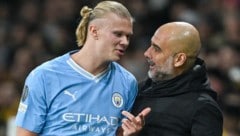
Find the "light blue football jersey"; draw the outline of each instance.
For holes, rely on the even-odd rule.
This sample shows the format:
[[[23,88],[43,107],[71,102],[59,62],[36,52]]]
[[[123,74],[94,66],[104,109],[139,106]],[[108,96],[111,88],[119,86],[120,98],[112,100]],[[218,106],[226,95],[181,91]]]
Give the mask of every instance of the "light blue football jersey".
[[[110,63],[108,69],[96,76],[93,75],[83,69],[72,60],[70,56],[71,52],[49,61],[35,68],[28,76],[26,80],[16,119],[16,125],[44,136],[73,136],[77,135],[92,136],[114,136],[118,127],[121,125],[121,120],[123,117],[120,112],[124,110],[130,111],[137,94],[137,82],[134,76],[117,63],[115,62]]]

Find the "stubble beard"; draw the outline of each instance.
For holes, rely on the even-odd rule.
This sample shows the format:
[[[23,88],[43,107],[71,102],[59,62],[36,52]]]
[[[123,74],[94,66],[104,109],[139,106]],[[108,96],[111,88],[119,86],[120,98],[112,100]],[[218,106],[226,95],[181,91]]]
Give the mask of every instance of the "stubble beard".
[[[173,56],[170,56],[162,66],[157,66],[155,70],[149,70],[148,73],[149,78],[151,78],[154,82],[159,81],[168,80],[172,78],[173,76],[173,64],[172,66],[173,60]]]

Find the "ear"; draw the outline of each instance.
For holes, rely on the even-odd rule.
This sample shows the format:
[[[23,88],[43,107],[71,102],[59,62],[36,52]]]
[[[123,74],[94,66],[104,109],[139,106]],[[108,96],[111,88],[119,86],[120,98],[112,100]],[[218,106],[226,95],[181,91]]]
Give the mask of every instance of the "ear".
[[[174,64],[175,67],[178,67],[183,66],[186,61],[187,57],[185,53],[179,53],[175,55]]]
[[[92,37],[93,35],[93,38],[97,40],[98,39],[98,35],[97,26],[93,25],[90,25],[89,28],[89,33]]]

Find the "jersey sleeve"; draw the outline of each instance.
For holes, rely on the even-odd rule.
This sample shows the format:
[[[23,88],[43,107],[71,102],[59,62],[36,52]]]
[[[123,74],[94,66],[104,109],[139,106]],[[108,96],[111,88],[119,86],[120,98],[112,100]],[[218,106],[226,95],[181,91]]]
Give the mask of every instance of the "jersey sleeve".
[[[131,112],[130,111],[132,110],[133,104],[136,98],[138,92],[138,88],[136,79],[134,78],[131,83],[129,87],[130,87],[129,96],[127,107],[127,111]]]
[[[39,133],[40,133],[42,128],[43,128],[47,111],[47,107],[45,93],[44,84],[44,80],[42,72],[38,70],[35,70],[30,73],[25,82],[21,100],[20,101],[18,110],[16,118],[16,125],[32,132]]]
[[[222,136],[222,132],[223,120],[222,113],[218,107],[211,103],[206,103],[199,107],[194,116],[193,119],[192,123],[191,136]]]

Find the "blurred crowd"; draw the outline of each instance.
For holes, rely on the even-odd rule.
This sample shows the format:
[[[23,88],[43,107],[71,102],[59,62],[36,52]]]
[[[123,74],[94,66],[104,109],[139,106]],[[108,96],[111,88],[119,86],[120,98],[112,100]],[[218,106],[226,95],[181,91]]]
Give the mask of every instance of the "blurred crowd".
[[[135,18],[134,29],[134,35],[131,39],[131,43],[125,56],[119,63],[132,72],[140,82],[147,77],[147,65],[143,55],[144,50],[150,45],[150,39],[154,32],[161,24],[173,21],[186,21],[196,26],[200,33],[202,44],[202,48],[200,56],[206,63],[211,84],[219,96],[219,103],[223,111],[224,117],[224,131],[223,136],[240,136],[240,39],[240,0],[117,0],[125,5],[130,11]],[[75,36],[75,30],[80,20],[80,10],[85,4],[92,8],[100,0],[0,0],[0,136],[6,135],[7,126],[7,122],[11,117],[16,115],[18,104],[20,99],[25,78],[31,70],[40,64],[50,59],[72,50],[78,49]]]

